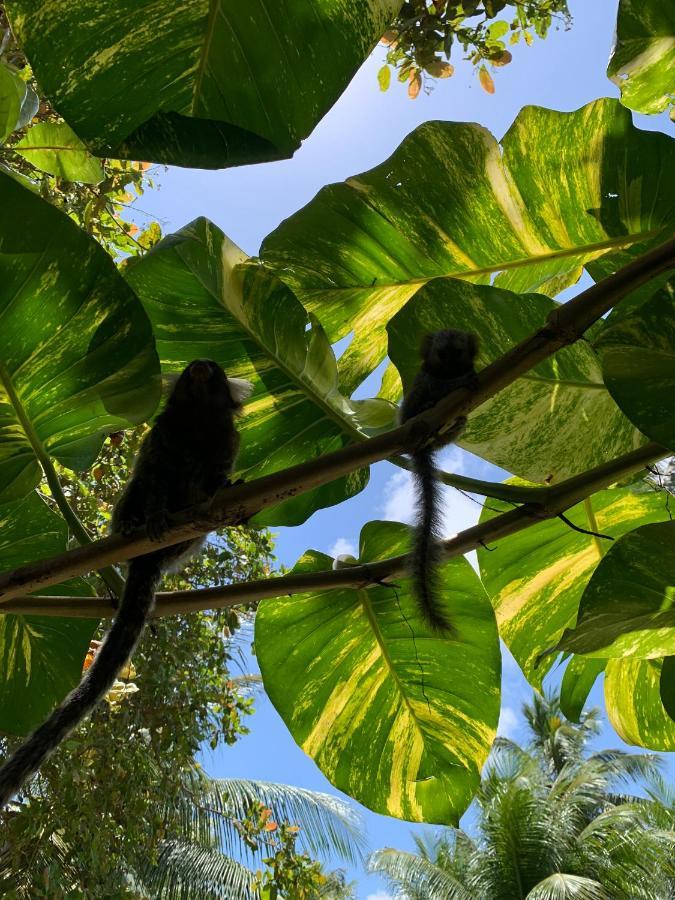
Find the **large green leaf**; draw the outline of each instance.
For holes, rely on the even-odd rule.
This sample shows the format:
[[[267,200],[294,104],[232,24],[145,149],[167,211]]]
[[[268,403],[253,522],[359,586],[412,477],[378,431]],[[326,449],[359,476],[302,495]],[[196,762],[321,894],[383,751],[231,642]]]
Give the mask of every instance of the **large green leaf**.
[[[675,450],[675,283],[671,282],[627,316],[619,317],[615,324],[610,321],[593,344],[600,354],[604,379],[611,394],[628,418],[650,439]]]
[[[0,144],[16,129],[20,116],[21,108],[26,92],[26,85],[17,72],[0,61]]]
[[[475,124],[428,122],[412,132],[388,160],[369,171],[323,189],[306,207],[282,223],[263,243],[261,256],[293,289],[303,303],[318,315],[332,341],[354,331],[354,338],[340,362],[342,382],[351,389],[376,367],[386,352],[385,323],[431,278],[450,276],[487,284],[497,272],[496,285],[520,292],[539,291],[550,295],[577,281],[586,262],[625,246],[637,253],[675,233],[675,143],[664,135],[642,132],[633,127],[629,113],[618,101],[600,100],[569,114],[529,106],[522,110],[500,145],[488,131]]]
[[[675,5],[669,0],[620,0],[617,21],[616,40],[606,74],[621,90],[621,100],[624,105],[639,112],[651,114],[663,111],[675,103]]]
[[[159,244],[152,252],[129,268],[127,276],[152,320],[163,369],[176,372],[189,360],[206,354],[219,362],[229,374],[251,380],[255,389],[239,425],[242,441],[238,469],[249,480],[319,456],[393,424],[395,408],[382,400],[352,401],[342,395],[337,388],[337,368],[333,351],[319,323],[308,315],[291,291],[268,270],[250,261],[215,225],[201,218]],[[333,505],[363,489],[369,475],[365,468],[291,500],[256,518],[256,524],[298,524],[320,507]]]
[[[633,659],[609,659],[605,674],[605,702],[610,722],[621,738],[628,743],[659,751],[675,751],[675,721],[669,717],[661,702],[659,688],[662,660]]]
[[[401,0],[288,0],[272,3],[261,0],[194,0],[185,4],[164,0],[140,3],[136,0],[48,0],[37,5],[31,0],[9,0],[6,5],[12,25],[32,64],[42,88],[75,131],[97,155],[156,160],[164,163],[211,168],[290,156],[338,98],[398,10]]]
[[[80,679],[85,655],[97,622],[93,620],[0,614],[0,732],[23,736],[42,721],[51,710]],[[21,501],[0,506],[0,570],[9,570],[36,560],[63,553],[67,546],[68,529],[64,520],[49,509],[35,492]],[[61,595],[86,596],[92,591],[81,578],[40,591]]]
[[[93,184],[98,184],[105,178],[101,163],[91,155],[83,143],[66,123],[43,122],[35,125],[29,129],[24,137],[12,148],[37,168],[56,176],[72,181]]]
[[[675,521],[644,525],[622,536],[610,549],[598,566],[588,584],[581,600],[576,626],[562,635],[558,648],[575,653],[601,658],[627,657],[658,658],[675,654]]]
[[[39,455],[48,454],[72,469],[83,470],[95,459],[104,435],[144,420],[154,411],[159,395],[158,363],[150,323],[140,304],[105,252],[66,216],[0,172],[0,403],[0,499],[4,501],[24,496],[40,479]]]
[[[499,714],[500,655],[494,614],[479,580],[469,564],[461,557],[443,565],[441,602],[454,628],[454,637],[438,636],[425,626],[407,578],[395,585],[312,593],[262,602],[256,617],[255,645],[266,691],[299,745],[312,757],[333,784],[376,812],[416,821],[456,824],[480,782],[480,771],[494,738]],[[360,562],[365,563],[407,551],[410,530],[398,523],[370,522],[361,533]],[[331,558],[311,550],[296,564],[296,573],[330,568]]]
[[[603,672],[606,665],[606,660],[589,658],[578,656],[570,659],[565,669],[560,688],[560,707],[566,718],[574,722],[580,722],[584,706],[598,676]]]
[[[532,481],[554,483],[636,448],[645,439],[621,412],[603,384],[599,360],[588,343],[579,342],[544,361],[471,414],[461,446],[519,476]],[[487,365],[546,322],[546,317],[558,304],[542,295],[520,295],[489,286],[478,286],[452,279],[435,279],[424,286],[388,324],[389,356],[397,367],[407,390],[419,367],[419,344],[424,333],[451,326],[479,334],[480,342],[478,368]]]
[[[582,594],[609,543],[574,530],[558,519],[544,521],[477,552],[483,582],[495,608],[500,634],[531,683],[538,689],[553,660],[549,655],[537,665],[539,654],[555,645],[566,628],[574,624]],[[565,513],[575,525],[617,537],[643,524],[662,520],[664,516],[663,497],[655,492],[640,494],[624,488],[602,491]],[[489,509],[484,508],[480,521],[485,521],[513,507],[490,498]]]

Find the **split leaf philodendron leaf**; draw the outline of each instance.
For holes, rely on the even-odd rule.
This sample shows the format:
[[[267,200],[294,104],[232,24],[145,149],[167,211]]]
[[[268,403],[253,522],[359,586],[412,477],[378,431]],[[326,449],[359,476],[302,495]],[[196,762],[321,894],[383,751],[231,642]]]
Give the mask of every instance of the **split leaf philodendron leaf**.
[[[0,172],[0,313],[3,322],[0,331],[0,503],[21,497],[33,488],[41,477],[39,460],[49,455],[73,470],[84,470],[95,460],[105,435],[148,419],[156,407],[160,391],[159,368],[150,323],[141,305],[104,250],[66,216]]]
[[[25,735],[43,720],[53,707],[79,682],[88,645],[97,625],[95,620],[1,614],[0,619],[0,732],[16,735]],[[34,492],[20,501],[0,506],[0,570],[7,571],[31,562],[63,553],[67,547],[68,530],[65,521],[55,513]],[[74,579],[64,584],[41,589],[40,593],[76,596],[90,596],[91,588],[81,579]]]
[[[540,690],[544,676],[554,661],[550,654],[539,661],[540,654],[557,644],[565,628],[574,625],[582,594],[592,574],[612,543],[577,531],[558,519],[544,521],[477,552],[483,582],[495,608],[500,635],[533,686]],[[627,488],[603,490],[565,513],[566,517],[579,527],[618,537],[644,524],[663,520],[665,514],[663,496],[658,492],[637,493]],[[490,498],[489,509],[484,508],[480,521],[485,521],[513,507]]]
[[[579,724],[585,703],[599,675],[605,670],[606,660],[575,656],[570,659],[565,669],[560,689],[560,707],[566,718]]]
[[[631,421],[651,440],[675,450],[675,282],[671,282],[629,315],[620,318],[613,325],[611,318],[594,343],[601,357],[604,380],[615,401]]]
[[[664,135],[639,131],[632,124],[630,113],[617,100],[598,100],[571,114],[527,106],[520,113],[500,145],[486,129],[474,124],[429,121],[412,132],[389,159],[372,170],[323,188],[309,204],[281,224],[263,243],[261,257],[286,281],[306,307],[318,315],[332,342],[352,332],[354,337],[340,361],[341,383],[350,391],[375,369],[386,353],[386,322],[430,279],[447,276],[480,283],[491,283],[520,293],[536,291],[551,295],[576,282],[587,262],[607,254],[623,262],[675,234],[675,143]]]
[[[468,805],[480,781],[480,772],[495,736],[500,704],[500,653],[494,614],[476,573],[462,557],[442,565],[441,603],[454,628],[453,636],[440,636],[431,632],[420,617],[409,579],[397,579],[396,586],[372,586],[363,590],[346,588],[263,601],[256,616],[255,647],[266,691],[299,745],[310,755],[333,784],[374,811],[407,820],[455,824]],[[370,522],[361,531],[360,564],[408,551],[410,530],[395,522]],[[294,573],[330,569],[331,558],[311,550],[296,565]],[[279,640],[283,634],[294,636],[291,641]]]
[[[149,160],[177,165],[213,168],[290,157],[340,95],[398,11],[399,0],[290,0],[278,5],[225,0],[196,3],[178,3],[162,0],[140,8],[136,0],[48,0],[37,6],[30,0],[7,0],[9,19],[44,91],[78,135],[96,155]]]
[[[580,341],[548,358],[470,414],[467,428],[459,442],[462,447],[518,476],[535,482],[555,483],[636,448],[645,439],[619,409],[603,383],[599,359],[586,341]],[[388,323],[389,356],[401,374],[404,387],[408,389],[420,365],[419,347],[423,334],[451,326],[479,335],[478,369],[496,360],[522,339],[546,324],[547,316],[558,305],[549,298],[534,294],[520,295],[495,287],[474,285],[454,279],[436,279],[426,284]]]
[[[356,440],[393,426],[396,408],[384,400],[351,401],[340,393],[337,384],[337,368],[334,353],[319,323],[307,314],[290,289],[265,268],[251,261],[213,224],[201,218],[165,240],[127,270],[126,276],[141,299],[153,325],[163,370],[178,371],[193,358],[206,355],[218,361],[229,375],[251,380],[255,389],[238,424],[242,439],[238,471],[248,481],[339,449]],[[310,492],[289,499],[256,517],[255,524],[297,525],[318,509],[336,504],[364,489],[369,473],[364,468]]]
[[[675,751],[675,722],[666,711],[660,698],[660,682],[662,661],[631,658],[609,660],[605,672],[605,701],[609,720],[616,732],[625,742],[657,751]]]
[[[19,122],[22,104],[26,93],[26,85],[19,75],[17,71],[11,68],[0,61],[0,144],[15,130]]]
[[[96,185],[103,181],[104,173],[100,161],[93,157],[82,142],[66,123],[43,122],[35,125],[29,129],[23,138],[12,148],[34,166],[52,175],[72,181]]]
[[[627,107],[640,113],[651,114],[662,112],[675,103],[674,89],[675,79],[675,5],[667,0],[620,0],[618,12],[615,44],[608,66],[607,75],[621,90],[621,102]]]
[[[600,658],[630,657],[657,658],[675,654],[675,522],[668,521],[642,526],[624,535],[612,545],[598,566],[585,589],[580,604],[576,626],[564,633],[558,645],[558,649]]]

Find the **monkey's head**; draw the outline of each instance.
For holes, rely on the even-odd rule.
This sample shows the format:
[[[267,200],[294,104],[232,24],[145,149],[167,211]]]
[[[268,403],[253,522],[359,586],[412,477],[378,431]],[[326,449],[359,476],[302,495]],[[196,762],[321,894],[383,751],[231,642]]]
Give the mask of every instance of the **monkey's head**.
[[[423,339],[419,350],[423,361],[423,368],[429,373],[439,378],[451,378],[460,377],[473,370],[474,362],[478,349],[478,342],[475,334],[455,329],[446,329],[427,334]]]
[[[240,413],[244,402],[250,394],[253,388],[250,382],[236,378],[228,378],[219,364],[210,359],[198,359],[191,362],[176,379],[175,384],[167,402],[167,406],[183,404],[209,408],[213,410],[229,410],[235,414]]]

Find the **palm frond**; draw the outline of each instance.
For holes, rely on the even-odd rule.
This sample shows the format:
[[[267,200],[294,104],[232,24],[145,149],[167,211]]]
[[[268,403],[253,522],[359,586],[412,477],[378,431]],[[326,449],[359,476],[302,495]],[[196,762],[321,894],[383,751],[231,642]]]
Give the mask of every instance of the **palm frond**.
[[[287,821],[300,827],[299,844],[311,855],[325,860],[330,856],[336,856],[353,865],[362,860],[367,848],[362,819],[353,805],[335,796],[288,785],[243,779],[209,779],[198,794],[193,796],[192,822],[187,830],[187,835],[208,831],[220,841],[224,851],[232,856],[245,858],[258,860],[267,853],[266,847],[256,851],[243,844],[235,823],[245,818],[252,804],[260,804],[271,810],[271,818],[278,822]]]
[[[149,865],[139,874],[150,895],[158,900],[254,900],[255,896],[251,889],[254,873],[241,863],[228,857],[217,849],[179,841],[169,841],[163,846],[156,865]]]
[[[598,882],[592,879],[580,876],[562,873],[556,873],[549,876],[537,884],[527,895],[526,900],[611,900],[610,896]]]
[[[395,897],[408,900],[421,900],[432,897],[436,900],[477,900],[477,895],[472,892],[452,873],[441,868],[430,860],[416,854],[384,847],[370,855],[366,864],[366,870],[371,874],[377,873],[384,876],[393,891]]]

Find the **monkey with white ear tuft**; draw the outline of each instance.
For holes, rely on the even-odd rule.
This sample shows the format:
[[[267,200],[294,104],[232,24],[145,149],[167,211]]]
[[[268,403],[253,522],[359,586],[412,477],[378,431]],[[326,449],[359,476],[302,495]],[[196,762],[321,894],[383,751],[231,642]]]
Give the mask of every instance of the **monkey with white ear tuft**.
[[[144,527],[152,540],[159,540],[165,535],[171,514],[211,500],[219,488],[228,485],[240,441],[233,421],[253,387],[242,379],[230,379],[216,362],[202,358],[189,364],[173,383],[166,405],[143,442],[132,474],[113,512],[112,532],[128,535]],[[127,581],[119,610],[112,625],[81,682],[0,768],[0,807],[6,804],[70,732],[87,716],[110,689],[116,677],[137,645],[147,620],[154,610],[156,592],[163,573],[188,558],[202,546],[204,539],[200,537],[137,556],[129,562]]]

